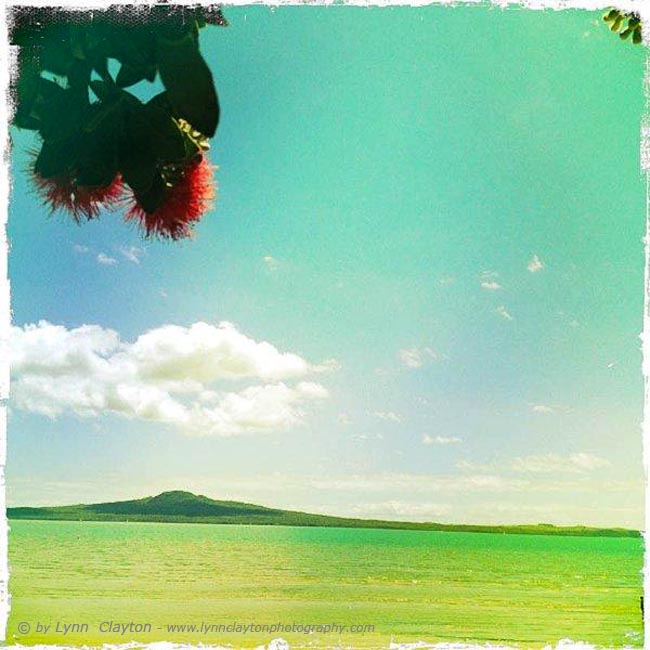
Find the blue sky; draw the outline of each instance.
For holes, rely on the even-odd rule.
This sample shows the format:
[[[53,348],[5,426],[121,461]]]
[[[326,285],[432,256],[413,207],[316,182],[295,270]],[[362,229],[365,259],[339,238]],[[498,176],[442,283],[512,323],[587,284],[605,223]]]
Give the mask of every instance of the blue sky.
[[[464,522],[543,522],[641,526],[643,486],[640,430],[642,395],[640,340],[642,306],[644,191],[638,160],[643,68],[642,51],[613,37],[594,13],[506,11],[486,7],[430,8],[282,7],[229,8],[229,28],[202,30],[202,49],[216,77],[223,118],[211,148],[220,190],[217,205],[196,228],[196,238],[178,244],[146,240],[115,213],[78,227],[63,215],[48,216],[30,187],[25,151],[33,141],[30,133],[14,131],[13,188],[9,227],[13,317],[17,328],[48,321],[20,334],[9,425],[8,489],[12,504],[70,503],[135,497],[174,488],[273,505],[344,515]],[[159,354],[183,370],[183,391],[146,367]],[[112,405],[107,397],[127,385],[157,403]],[[35,359],[66,349],[60,367],[34,370]],[[232,374],[221,355],[226,347],[244,365]],[[104,368],[130,368],[134,376],[108,379]],[[79,386],[99,399],[91,409],[77,398]],[[206,372],[204,350],[213,364]]]

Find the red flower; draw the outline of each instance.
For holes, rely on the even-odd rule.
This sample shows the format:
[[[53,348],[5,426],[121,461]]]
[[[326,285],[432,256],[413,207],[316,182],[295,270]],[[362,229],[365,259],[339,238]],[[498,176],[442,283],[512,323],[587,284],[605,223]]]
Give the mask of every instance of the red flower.
[[[166,237],[176,240],[192,235],[192,227],[212,205],[215,195],[213,167],[203,153],[199,158],[190,162],[182,171],[179,180],[169,188],[161,205],[152,212],[148,213],[139,205],[134,196],[133,204],[125,215],[127,220],[137,219],[148,236],[157,236]]]
[[[121,177],[117,175],[109,185],[101,187],[80,186],[76,184],[73,178],[69,176],[63,176],[47,179],[34,172],[33,177],[37,190],[52,212],[62,209],[71,213],[75,221],[79,221],[82,216],[89,220],[98,216],[102,208],[111,208],[118,204],[124,190]]]

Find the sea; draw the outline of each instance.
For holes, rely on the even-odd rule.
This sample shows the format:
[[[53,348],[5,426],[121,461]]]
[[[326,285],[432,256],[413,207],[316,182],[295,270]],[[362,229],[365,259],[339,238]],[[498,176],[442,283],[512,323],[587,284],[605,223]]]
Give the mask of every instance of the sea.
[[[11,645],[142,647],[157,642],[253,649],[261,646],[337,648],[509,647],[524,648],[616,648],[644,646],[640,597],[642,593],[643,541],[639,538],[586,537],[303,527],[113,522],[11,521],[9,546],[11,607],[6,644]]]

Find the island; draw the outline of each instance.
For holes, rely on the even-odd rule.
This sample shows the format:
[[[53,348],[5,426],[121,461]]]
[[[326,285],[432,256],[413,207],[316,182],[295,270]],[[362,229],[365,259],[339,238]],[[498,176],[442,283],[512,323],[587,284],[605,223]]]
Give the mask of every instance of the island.
[[[41,507],[11,507],[7,509],[8,519],[90,521],[225,524],[360,528],[463,532],[578,536],[640,537],[641,531],[621,528],[599,528],[583,526],[556,526],[548,523],[513,525],[487,525],[397,521],[340,517],[279,509],[235,501],[222,501],[184,491],[167,491],[156,496],[124,501],[90,504]]]

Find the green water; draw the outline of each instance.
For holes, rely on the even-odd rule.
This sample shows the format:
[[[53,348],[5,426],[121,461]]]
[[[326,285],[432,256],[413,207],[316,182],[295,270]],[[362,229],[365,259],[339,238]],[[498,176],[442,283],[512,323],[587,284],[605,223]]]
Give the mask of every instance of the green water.
[[[48,643],[95,644],[161,640],[252,647],[280,636],[294,645],[386,646],[389,642],[442,641],[504,642],[535,648],[567,638],[605,646],[642,645],[642,623],[639,605],[643,556],[642,539],[567,537],[378,530],[166,524],[12,521],[10,537],[10,554],[12,606],[7,641],[24,644]],[[288,632],[170,632],[166,624],[306,624],[375,625],[374,631],[362,633]],[[150,632],[100,632],[101,622],[127,623],[149,624]],[[31,631],[20,634],[19,623],[28,623]],[[37,632],[38,625],[51,625],[49,632]]]

